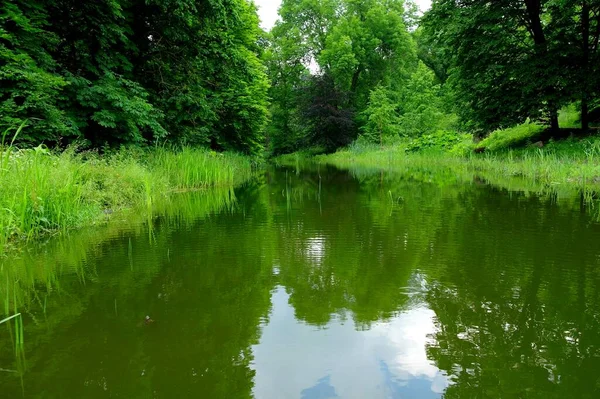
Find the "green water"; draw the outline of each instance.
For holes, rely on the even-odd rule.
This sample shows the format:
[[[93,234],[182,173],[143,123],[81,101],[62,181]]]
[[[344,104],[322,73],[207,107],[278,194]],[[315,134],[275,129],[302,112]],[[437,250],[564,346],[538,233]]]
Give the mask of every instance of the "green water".
[[[0,398],[234,398],[597,398],[600,393],[600,227],[593,212],[581,199],[501,190],[476,179],[466,184],[425,174],[405,176],[383,173],[350,173],[320,166],[306,170],[272,169],[232,192],[181,194],[148,222],[134,213],[105,225],[50,240],[0,262],[0,311],[24,314],[24,352],[15,356],[14,325],[0,325]],[[143,322],[147,314],[154,322]]]

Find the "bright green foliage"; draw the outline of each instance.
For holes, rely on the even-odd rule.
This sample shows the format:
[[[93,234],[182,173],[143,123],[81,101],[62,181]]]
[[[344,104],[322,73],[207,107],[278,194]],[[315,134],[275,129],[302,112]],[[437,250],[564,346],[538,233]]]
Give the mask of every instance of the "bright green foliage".
[[[440,87],[434,83],[435,78],[433,72],[420,61],[417,68],[411,76],[406,85],[402,90],[402,113],[400,125],[401,134],[407,136],[418,136],[427,133],[432,133],[437,129],[444,116],[441,110],[442,106],[440,92]]]
[[[382,144],[384,137],[390,137],[398,134],[399,126],[399,120],[396,107],[390,98],[385,88],[378,86],[370,92],[369,103],[364,113],[367,121],[364,127],[364,133],[371,141],[375,141]]]
[[[368,135],[388,135],[380,130],[393,131],[395,126],[384,126],[381,113],[387,114],[386,118],[393,123],[395,118],[390,109],[398,107],[397,101],[398,93],[409,78],[416,65],[416,50],[406,25],[414,23],[414,4],[405,12],[403,1],[397,0],[386,1],[378,0],[358,1],[352,0],[285,0],[280,9],[281,21],[272,29],[267,66],[274,86],[271,91],[273,123],[270,129],[271,147],[275,153],[286,152],[310,145],[321,145],[330,151],[356,137],[359,127]],[[389,92],[387,104],[381,104],[379,95],[368,110],[371,94],[379,86],[386,87]],[[331,93],[337,93],[337,99],[327,95],[323,90],[326,86]],[[315,76],[308,78],[308,67]],[[381,128],[374,127],[379,123]]]
[[[321,69],[332,75],[338,87],[351,93],[351,104],[359,111],[365,107],[371,90],[381,83],[389,85],[394,89],[401,83],[407,69],[415,60],[414,45],[404,24],[404,10],[402,1],[384,1],[376,0],[362,1],[348,0],[342,3],[341,16],[326,39],[326,45],[318,59]]]
[[[298,93],[303,85],[303,81],[308,78],[309,72],[302,62],[305,55],[304,49],[296,39],[299,34],[297,28],[289,35],[279,35],[279,31],[285,29],[280,25],[275,27],[271,33],[269,46],[263,54],[263,59],[267,68],[271,82],[269,94],[272,101],[270,109],[271,119],[267,129],[267,135],[270,149],[276,153],[282,153],[291,152],[304,145],[305,130],[300,117]]]
[[[486,151],[494,151],[500,149],[506,149],[521,145],[527,142],[537,141],[539,135],[544,129],[544,127],[538,123],[533,123],[527,120],[525,123],[509,128],[495,131],[479,143],[478,146],[486,149]]]
[[[581,128],[581,115],[579,111],[573,103],[559,110],[558,116],[559,126],[562,128],[567,128],[576,129]]]
[[[405,150],[408,152],[412,152],[421,151],[427,149],[450,149],[464,140],[463,135],[458,134],[455,132],[448,132],[440,131],[433,134],[424,134],[410,141],[407,145]]]
[[[20,137],[30,142],[67,142],[79,137],[94,145],[147,142],[166,139],[247,152],[257,152],[262,148],[264,127],[267,120],[267,78],[259,57],[258,41],[260,33],[255,7],[246,0],[216,0],[200,3],[189,0],[106,0],[91,2],[64,0],[7,0],[0,7],[0,58],[6,66],[1,71],[0,124],[3,128],[15,126],[25,119],[30,119],[28,131]]]

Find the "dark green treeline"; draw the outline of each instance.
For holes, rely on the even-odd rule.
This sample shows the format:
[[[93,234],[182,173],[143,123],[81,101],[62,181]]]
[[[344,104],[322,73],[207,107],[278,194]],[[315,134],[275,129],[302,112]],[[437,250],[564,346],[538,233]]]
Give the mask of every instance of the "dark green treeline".
[[[481,136],[531,120],[546,125],[556,137],[559,128],[572,126],[559,126],[559,110],[568,106],[579,109],[581,131],[587,131],[591,120],[600,120],[600,48],[600,1],[546,0],[459,1],[455,0],[433,0],[431,9],[420,15],[413,0],[284,0],[280,9],[281,21],[270,31],[270,45],[264,56],[272,84],[270,92],[272,120],[267,134],[276,153],[295,151],[300,147],[316,147],[327,152],[346,145],[358,137],[380,144],[395,138],[414,138],[432,134],[461,131]]]
[[[279,9],[280,19],[268,33],[260,30],[255,5],[249,0],[109,0],[80,2],[63,0],[5,0],[0,7],[0,132],[16,128],[25,120],[29,126],[21,132],[20,141],[30,144],[68,144],[76,140],[92,146],[173,142],[254,153],[264,149],[278,155],[308,147],[330,152],[359,138],[380,144],[398,138],[416,138],[431,134],[465,132],[482,135],[531,120],[558,131],[560,108],[576,106],[582,132],[600,115],[600,0],[525,0],[479,1],[433,0],[431,9],[422,15],[411,0],[283,0]]]
[[[0,7],[0,131],[16,127],[27,119],[29,127],[21,132],[20,140],[31,143],[64,144],[77,140],[93,146],[140,143],[168,140],[247,152],[256,152],[261,148],[263,128],[267,118],[267,78],[259,58],[260,53],[258,20],[255,7],[246,0],[112,0],[90,1],[54,0],[5,0]]]

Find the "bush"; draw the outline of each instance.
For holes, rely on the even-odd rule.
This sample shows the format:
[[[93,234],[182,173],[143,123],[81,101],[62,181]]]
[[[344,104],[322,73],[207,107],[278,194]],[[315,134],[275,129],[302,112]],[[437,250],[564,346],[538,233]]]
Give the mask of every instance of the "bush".
[[[425,149],[435,148],[436,149],[450,149],[460,142],[464,141],[464,136],[456,132],[443,131],[439,131],[433,134],[425,134],[412,140],[406,147],[406,152],[414,152],[421,151]]]
[[[581,117],[580,113],[577,109],[576,104],[571,104],[565,107],[559,111],[558,119],[560,128],[581,128]]]

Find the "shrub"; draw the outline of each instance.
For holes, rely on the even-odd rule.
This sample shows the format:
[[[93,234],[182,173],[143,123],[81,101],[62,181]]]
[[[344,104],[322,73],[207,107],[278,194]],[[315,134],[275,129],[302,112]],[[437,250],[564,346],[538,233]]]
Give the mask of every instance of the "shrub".
[[[425,134],[414,139],[407,145],[406,150],[408,152],[414,152],[432,148],[439,149],[450,149],[460,142],[464,140],[464,135],[455,132],[443,131],[439,131],[433,134]]]

